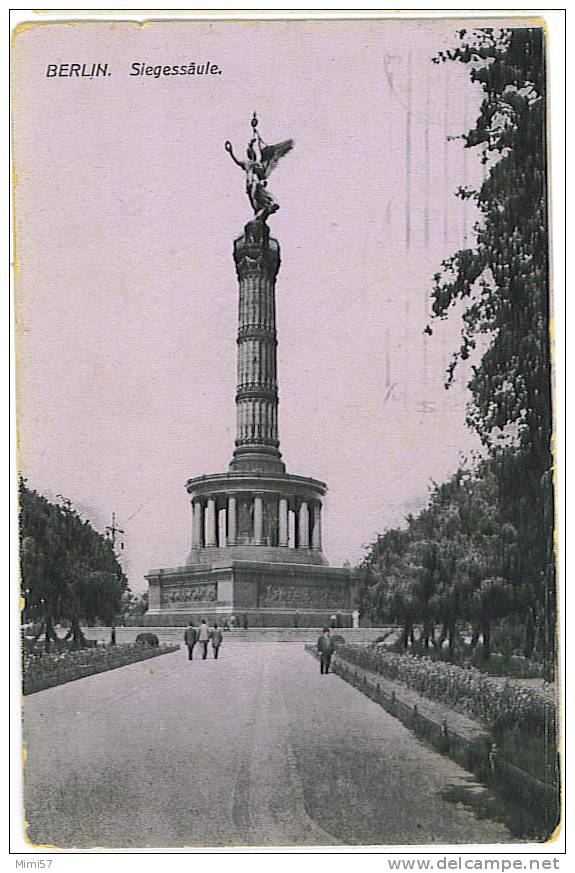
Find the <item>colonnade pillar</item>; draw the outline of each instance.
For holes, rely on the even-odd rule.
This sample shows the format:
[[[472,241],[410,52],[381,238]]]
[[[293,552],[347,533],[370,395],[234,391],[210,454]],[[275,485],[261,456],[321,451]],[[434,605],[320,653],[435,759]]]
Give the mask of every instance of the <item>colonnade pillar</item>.
[[[227,546],[236,546],[237,530],[237,520],[236,497],[228,497],[227,516]]]
[[[309,511],[308,502],[302,501],[300,505],[298,520],[299,524],[298,529],[298,548],[309,548]]]
[[[280,547],[289,547],[289,506],[287,498],[280,498],[279,503],[279,515],[278,524],[279,528],[278,533],[278,542]]]
[[[321,520],[321,503],[315,503],[313,509],[312,536],[312,548],[316,550],[322,550]]]
[[[217,526],[216,503],[215,498],[210,497],[207,501],[206,514],[205,546],[209,548],[217,546]]]
[[[254,544],[257,545],[261,545],[263,541],[263,501],[261,496],[254,496],[253,514]]]
[[[227,503],[225,537],[218,529],[217,497],[195,498],[192,502],[192,549],[211,548],[219,546],[236,546],[238,542],[238,508],[236,496],[228,496]],[[321,502],[301,500],[295,508],[296,519],[295,548],[322,550]],[[290,498],[281,496],[278,501],[277,528],[277,546],[287,548],[290,544],[289,521]],[[252,532],[254,545],[264,545],[264,495],[256,493],[253,497],[253,525]],[[265,526],[267,531],[269,521]]]
[[[201,548],[203,545],[204,536],[203,535],[203,507],[200,501],[198,500],[192,502],[192,548]]]

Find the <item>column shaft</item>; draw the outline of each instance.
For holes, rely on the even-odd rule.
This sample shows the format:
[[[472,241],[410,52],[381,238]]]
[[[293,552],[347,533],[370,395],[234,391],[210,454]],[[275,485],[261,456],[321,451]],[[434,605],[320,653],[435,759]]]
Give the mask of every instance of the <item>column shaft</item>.
[[[298,546],[300,548],[309,548],[309,510],[307,502],[303,501],[301,502],[299,512],[299,522],[298,529],[299,527]]]
[[[313,509],[312,545],[312,549],[321,550],[322,548],[321,525],[321,503],[315,503]]]
[[[254,499],[254,510],[253,514],[254,528],[254,543],[261,546],[263,538],[263,501],[261,496],[256,496]]]
[[[192,548],[201,548],[203,545],[203,509],[201,501],[197,500],[192,502]]]
[[[214,498],[208,498],[206,513],[206,522],[205,543],[206,547],[215,547],[217,543],[217,531],[216,526],[217,522],[216,507],[216,503]]]
[[[236,516],[236,497],[228,497],[227,518],[227,546],[236,546],[237,529]]]
[[[244,234],[234,242],[234,254],[239,286],[238,357],[236,403],[239,407],[245,407],[245,418],[240,414],[237,418],[236,447],[231,465],[231,470],[256,469],[284,471],[279,446],[277,407],[278,403],[277,368],[277,347],[275,313],[275,282],[280,264],[280,254],[278,242],[270,237],[267,224],[252,220],[244,227]]]
[[[278,523],[279,527],[278,536],[279,547],[287,547],[289,544],[289,526],[288,513],[289,509],[288,504],[288,500],[282,497],[279,501],[279,518]]]

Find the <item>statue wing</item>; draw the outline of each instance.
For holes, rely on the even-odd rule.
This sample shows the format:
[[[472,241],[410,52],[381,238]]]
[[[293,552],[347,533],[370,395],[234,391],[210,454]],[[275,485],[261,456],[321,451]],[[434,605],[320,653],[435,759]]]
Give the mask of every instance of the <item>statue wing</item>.
[[[265,177],[268,177],[277,165],[281,157],[287,154],[293,147],[294,141],[290,139],[274,145],[266,145],[261,149],[262,161],[265,166]]]

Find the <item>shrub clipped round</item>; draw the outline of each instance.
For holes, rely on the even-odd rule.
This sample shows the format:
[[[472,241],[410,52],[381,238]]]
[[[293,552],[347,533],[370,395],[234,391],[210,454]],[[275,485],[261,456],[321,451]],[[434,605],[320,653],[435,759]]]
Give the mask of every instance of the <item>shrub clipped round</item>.
[[[331,635],[331,639],[334,646],[336,648],[339,646],[345,645],[345,639],[343,636],[335,634],[337,635]]]
[[[150,632],[142,632],[137,635],[135,642],[139,644],[157,647],[159,645],[159,641],[158,637],[154,634]]]

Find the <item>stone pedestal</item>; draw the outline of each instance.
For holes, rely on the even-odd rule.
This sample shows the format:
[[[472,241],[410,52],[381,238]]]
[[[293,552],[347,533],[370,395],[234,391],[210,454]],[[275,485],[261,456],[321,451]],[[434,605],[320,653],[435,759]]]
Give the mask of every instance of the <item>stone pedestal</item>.
[[[339,613],[344,627],[352,627],[352,612],[350,570],[339,568],[286,564],[262,561],[232,561],[193,567],[189,566],[150,571],[147,576],[150,594],[150,607],[144,618],[144,625],[185,626],[190,620],[197,624],[203,618],[210,622],[217,621],[220,625],[233,615],[241,622],[246,615],[249,627],[319,627],[327,625],[332,614]]]

